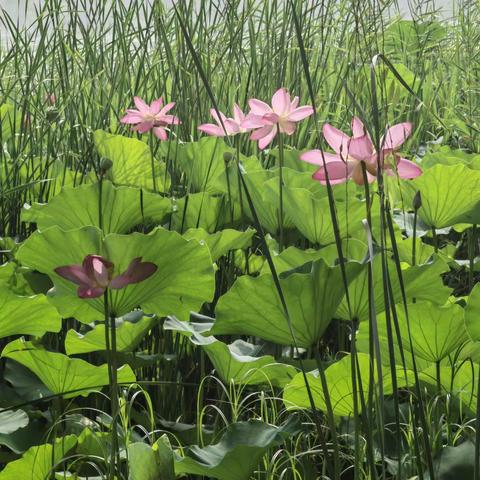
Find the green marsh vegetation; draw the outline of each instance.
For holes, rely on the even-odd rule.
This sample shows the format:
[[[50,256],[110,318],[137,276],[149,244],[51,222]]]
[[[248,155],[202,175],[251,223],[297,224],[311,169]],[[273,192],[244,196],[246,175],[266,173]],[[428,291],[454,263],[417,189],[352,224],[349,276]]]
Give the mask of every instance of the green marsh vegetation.
[[[439,15],[434,2],[411,2],[411,21],[397,17],[395,1],[178,1],[174,5],[73,0],[47,0],[37,9],[35,21],[23,28],[4,10],[0,16],[0,306],[0,479],[131,479],[217,478],[222,480],[325,479],[480,479],[479,361],[480,321],[479,253],[480,183],[478,66],[480,10],[476,2],[458,1],[449,20]],[[275,93],[272,110],[246,122],[239,114],[258,114]],[[227,115],[211,126],[198,130],[221,112]],[[243,111],[231,119],[234,103]],[[387,128],[398,125],[396,139]]]

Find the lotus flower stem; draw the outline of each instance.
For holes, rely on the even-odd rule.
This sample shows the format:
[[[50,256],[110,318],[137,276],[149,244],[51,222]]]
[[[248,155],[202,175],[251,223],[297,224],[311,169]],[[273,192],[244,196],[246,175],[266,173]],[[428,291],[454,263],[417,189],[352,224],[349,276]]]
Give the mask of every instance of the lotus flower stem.
[[[282,135],[278,131],[279,161],[279,251],[282,252],[284,244],[284,236],[283,225],[284,221],[283,202],[283,176],[284,154],[284,147]]]
[[[109,466],[109,478],[115,478],[115,471],[116,459],[118,452],[118,440],[116,424],[118,412],[117,370],[116,367],[116,347],[115,316],[110,312],[109,292],[107,288],[104,293],[104,300],[105,340],[105,345],[107,356],[110,390],[109,394],[110,398],[110,411],[112,419],[111,426],[111,454]]]
[[[153,142],[153,130],[150,130],[150,139],[149,143],[151,158],[152,179],[153,186],[153,190],[157,193],[157,187],[155,171],[155,160]]]
[[[468,246],[469,266],[468,281],[469,291],[471,291],[474,285],[474,263],[476,250],[475,245],[476,247],[476,224],[473,224],[471,229],[467,230]]]
[[[237,172],[238,186],[239,196],[240,208],[241,216],[242,220],[244,218],[243,197],[240,175],[242,175],[240,165],[240,136],[238,136],[236,140],[236,156],[235,160],[237,164]]]

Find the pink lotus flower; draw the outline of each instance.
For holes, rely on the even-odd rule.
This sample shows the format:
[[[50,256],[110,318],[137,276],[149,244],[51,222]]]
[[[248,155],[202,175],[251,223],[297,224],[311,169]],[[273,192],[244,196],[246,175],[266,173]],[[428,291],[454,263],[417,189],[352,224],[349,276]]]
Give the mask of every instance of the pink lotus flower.
[[[197,129],[211,136],[218,136],[233,135],[246,132],[248,130],[240,125],[245,120],[245,115],[238,105],[235,102],[233,109],[233,118],[228,118],[221,112],[219,112],[220,116],[219,118],[215,109],[210,109],[210,113],[217,124],[202,124]]]
[[[157,266],[150,262],[142,262],[140,256],[132,260],[125,272],[113,278],[112,279],[114,264],[100,256],[96,255],[87,255],[84,259],[82,265],[59,266],[53,270],[62,277],[78,285],[77,293],[80,298],[96,298],[104,294],[107,288],[120,289],[132,284],[138,283],[148,278],[156,272]]]
[[[171,102],[163,106],[163,98],[156,99],[149,105],[139,97],[135,95],[134,102],[137,109],[127,109],[127,113],[120,121],[121,123],[134,125],[133,130],[142,134],[152,130],[156,137],[162,140],[167,140],[167,132],[165,128],[168,125],[177,125],[181,123],[177,116],[166,114],[175,106],[175,102]]]
[[[313,107],[309,106],[305,106],[297,107],[299,101],[299,97],[294,97],[293,101],[285,88],[281,88],[275,92],[272,98],[272,107],[259,99],[249,99],[250,112],[241,124],[241,128],[252,129],[256,129],[250,136],[250,140],[258,140],[259,149],[263,149],[270,144],[278,132],[288,135],[292,135],[296,127],[296,123],[313,114]]]
[[[299,156],[302,160],[315,165],[320,165],[320,169],[313,174],[314,179],[319,180],[321,184],[326,184],[326,177],[323,162],[324,157],[329,179],[331,184],[343,183],[350,178],[359,185],[364,185],[364,180],[361,162],[365,163],[367,179],[369,183],[374,181],[376,177],[378,164],[378,156],[371,139],[362,122],[355,116],[352,120],[352,136],[350,137],[341,131],[328,124],[323,125],[323,134],[326,141],[335,152],[334,154],[317,150],[308,151]],[[401,178],[408,179],[415,178],[423,172],[415,163],[401,157],[396,151],[411,133],[412,129],[412,123],[406,122],[389,127],[381,141],[380,163],[385,172],[391,175],[396,171]]]

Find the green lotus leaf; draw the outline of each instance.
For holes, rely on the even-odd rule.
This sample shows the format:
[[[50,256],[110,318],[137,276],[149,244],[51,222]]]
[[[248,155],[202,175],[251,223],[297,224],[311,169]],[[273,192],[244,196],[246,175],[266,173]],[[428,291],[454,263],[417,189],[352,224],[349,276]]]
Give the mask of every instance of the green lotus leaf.
[[[318,198],[308,190],[300,188],[293,188],[285,187],[284,192],[285,210],[297,228],[310,242],[322,245],[327,245],[335,242],[334,232],[329,207],[329,199],[326,197]],[[337,202],[337,220],[342,237],[353,236],[363,232],[362,220],[366,217],[366,210],[365,203],[353,197],[346,202]]]
[[[352,383],[351,356],[347,355],[324,370],[332,409],[335,416],[351,416],[354,412],[354,393]],[[299,373],[294,378],[284,389],[283,398],[285,406],[289,409],[307,409],[311,407],[303,375]],[[310,386],[315,406],[322,411],[327,411],[323,389],[318,370],[306,374]],[[369,384],[370,358],[368,354],[358,353],[357,358],[362,385],[363,394],[367,399],[369,390]],[[382,372],[383,378],[383,389],[385,395],[393,392],[390,369],[385,367]],[[410,372],[405,373],[400,367],[396,367],[398,386],[414,383]],[[360,412],[361,403],[358,384],[359,380],[357,371],[357,385],[358,407]],[[377,372],[375,368],[375,378],[377,379]]]
[[[102,207],[103,229],[104,233],[126,233],[137,225],[147,222],[161,223],[172,209],[170,200],[159,195],[131,187],[115,187],[108,181],[103,181],[102,186]],[[65,188],[57,195],[50,200],[48,204],[35,204],[31,206],[25,206],[22,215],[22,221],[35,222],[40,230],[56,225],[65,230],[75,229],[90,225],[100,227],[99,216],[99,184],[82,185],[74,188]]]
[[[107,173],[108,177],[117,185],[131,185],[148,188],[153,188],[151,153],[149,146],[143,141],[133,138],[108,133],[102,130],[96,130],[93,135],[95,147],[100,157],[106,158],[112,161],[113,165]],[[155,173],[157,188],[161,191],[165,192],[169,188],[170,178],[164,163],[155,162]]]
[[[228,383],[232,382],[251,385],[262,384],[269,384],[282,387],[291,380],[296,373],[296,369],[292,366],[275,362],[274,356],[268,355],[257,356],[262,347],[254,345],[239,339],[228,345],[211,336],[202,335],[213,325],[190,322],[183,322],[171,317],[164,323],[164,329],[176,331],[189,338],[194,344],[203,348],[209,357],[217,373],[222,380]]]
[[[434,395],[438,393],[438,384],[437,373],[440,374],[440,384],[442,389],[442,393],[448,394],[459,401],[462,406],[466,408],[469,414],[475,413],[477,398],[478,365],[467,362],[462,362],[453,368],[450,366],[441,366],[438,372],[436,366],[434,365],[419,373],[419,380],[428,386]]]
[[[406,296],[408,302],[426,300],[441,305],[446,302],[451,290],[443,284],[441,274],[449,270],[448,265],[435,255],[433,261],[425,264],[408,267],[402,270],[402,275]],[[368,273],[365,269],[364,272],[352,281],[349,288],[351,311],[351,319],[350,317],[346,298],[343,299],[336,313],[339,318],[346,319],[368,320],[369,316],[368,283]],[[380,255],[375,255],[373,262],[373,290],[376,314],[381,313],[385,309],[383,285],[382,260]],[[387,262],[394,299],[394,303],[401,303],[402,299],[400,283],[398,277],[395,264],[392,259]]]
[[[434,464],[435,480],[446,480],[469,479],[475,478],[475,445],[471,440],[467,440],[460,444],[455,446],[443,446],[439,454],[434,460]],[[428,471],[423,474],[424,480],[433,480]]]
[[[0,480],[44,480],[51,477],[51,473],[60,461],[67,456],[68,452],[75,447],[77,440],[75,435],[70,435],[55,440],[55,445],[47,444],[32,447],[27,450],[20,459],[8,463],[0,473]]]
[[[0,435],[10,434],[18,430],[27,426],[29,422],[29,418],[27,414],[22,410],[9,410],[5,411],[0,411]]]
[[[147,313],[154,313],[160,316],[173,314],[181,318],[188,318],[190,311],[197,311],[204,302],[211,300],[214,289],[214,279],[211,258],[207,248],[194,240],[188,241],[177,233],[160,228],[156,229],[149,234],[133,233],[129,235],[110,234],[102,239],[101,231],[93,226],[76,230],[64,231],[57,227],[51,227],[41,232],[37,231],[28,238],[19,250],[17,256],[21,263],[51,276],[55,286],[52,298],[64,317],[74,317],[87,323],[94,319],[99,320],[104,318],[103,297],[91,299],[78,299],[76,285],[53,272],[55,268],[62,265],[80,264],[87,254],[98,254],[114,263],[114,275],[125,272],[130,262],[137,257],[157,265],[157,272],[142,282],[128,286],[120,290],[111,290],[110,307],[117,317],[124,315],[139,306]]]
[[[247,422],[237,422],[228,426],[219,443],[202,448],[195,446],[184,449],[185,456],[181,457],[177,455],[175,461],[175,471],[176,475],[187,474],[199,475],[221,480],[248,480],[269,448],[280,445],[290,436],[298,432],[298,422],[292,417],[285,425],[278,427],[255,420]]]
[[[13,133],[20,129],[21,121],[22,120],[20,111],[15,112],[15,106],[11,103],[3,103],[0,107],[0,124],[1,142],[4,143],[8,141],[12,137]]]
[[[151,446],[142,442],[134,442],[128,445],[129,480],[157,480],[160,478],[163,480],[175,480],[174,461],[174,454],[167,436],[165,433]]]
[[[64,398],[72,398],[79,395],[85,396],[101,387],[109,384],[108,365],[94,366],[83,360],[70,358],[64,354],[47,351],[43,347],[24,340],[18,339],[7,344],[2,353],[2,357],[12,359],[31,370],[53,394],[63,395]],[[118,383],[132,383],[136,381],[135,375],[129,366],[123,366],[118,369]]]
[[[174,212],[172,216],[172,228],[181,233],[191,228],[202,228],[209,233],[213,233],[222,228],[225,222],[228,209],[227,201],[223,195],[213,195],[203,192],[190,194],[175,201]]]
[[[272,234],[276,234],[279,227],[279,185],[278,174],[268,170],[258,170],[244,174],[244,178],[260,223],[263,228],[268,232]],[[284,229],[293,228],[292,220],[287,214],[285,208],[285,199],[284,202]],[[253,215],[247,203],[245,211],[248,218],[252,221],[254,220]]]
[[[244,276],[237,279],[231,289],[220,298],[216,310],[216,321],[210,333],[214,334],[239,334],[257,336],[276,343],[286,345],[293,344],[292,336],[271,274],[265,274],[255,278]],[[339,266],[330,267],[321,259],[305,265],[298,270],[284,272],[280,278],[281,287],[286,301],[293,330],[298,346],[309,347],[319,340],[332,319],[344,294],[341,270]],[[352,281],[364,267],[360,263],[353,262],[345,265],[348,279]]]
[[[412,181],[404,182],[403,188],[406,205],[412,205],[413,198],[417,191],[421,192],[422,205],[418,211],[419,216],[425,224],[432,228],[437,229],[452,226],[459,223],[466,223],[471,224],[480,223],[480,171],[472,170],[460,164],[451,166],[438,165],[426,170],[423,174]]]
[[[48,301],[44,295],[38,295],[26,297],[18,296],[4,288],[0,288],[0,338],[21,334],[26,335],[41,336],[48,332],[58,332],[61,328],[61,317],[56,310]]]
[[[468,298],[467,305],[465,311],[465,323],[467,331],[470,337],[474,341],[479,341],[480,339],[480,284],[477,284],[472,290]]]
[[[323,258],[329,266],[333,266],[338,263],[338,252],[335,244],[318,249],[320,250],[310,249],[303,250],[296,247],[289,247],[279,253],[271,249],[272,257],[277,273],[281,273],[298,267],[308,262],[314,261]],[[343,254],[345,259],[360,262],[364,259],[367,251],[367,246],[359,240],[355,239],[346,239],[342,241],[343,249]],[[267,262],[262,265],[261,273],[270,273],[270,268]]]
[[[453,149],[446,145],[445,145],[432,152],[425,154],[422,158],[422,168],[429,168],[438,164],[451,165],[463,164],[468,167],[474,169],[478,169],[480,165],[480,155],[477,153],[469,153],[460,149]]]
[[[227,146],[222,138],[218,138],[213,137],[202,137],[199,141],[186,143],[180,146],[180,152],[176,152],[176,159],[181,168],[185,173],[190,184],[192,192],[206,192],[216,194],[223,193],[227,193],[228,188],[225,173],[227,166],[224,159],[224,154],[227,152],[235,156],[235,150]],[[234,183],[229,187],[236,189],[239,183]]]
[[[464,309],[458,305],[450,303],[439,305],[423,301],[408,305],[408,319],[413,350],[418,368],[422,370],[428,367],[431,363],[440,362],[450,354],[454,354],[467,338],[464,322]],[[412,368],[411,347],[407,320],[403,306],[396,309],[401,342],[407,367]],[[382,363],[389,364],[388,347],[388,336],[385,312],[377,316],[378,334],[382,351]],[[363,322],[357,335],[357,349],[365,353],[369,351],[369,330],[367,322]],[[393,343],[395,351],[395,362],[401,364],[400,342],[395,331],[394,319],[390,318],[393,335]]]
[[[157,321],[157,317],[143,316],[141,311],[136,311],[116,319],[116,348],[118,352],[133,352]],[[105,339],[105,324],[101,323],[96,325],[84,335],[72,329],[67,332],[65,343],[65,350],[68,355],[82,354],[87,353],[106,350]]]
[[[231,250],[244,249],[251,245],[253,235],[255,234],[255,230],[249,228],[245,231],[239,231],[231,229],[225,229],[212,234],[207,233],[203,228],[191,228],[183,234],[183,237],[189,240],[194,239],[201,242],[202,241],[206,243],[209,249],[213,261],[217,260]]]
[[[34,295],[34,292],[23,274],[22,269],[14,262],[8,262],[0,266],[0,288],[6,288],[17,295],[28,296]]]

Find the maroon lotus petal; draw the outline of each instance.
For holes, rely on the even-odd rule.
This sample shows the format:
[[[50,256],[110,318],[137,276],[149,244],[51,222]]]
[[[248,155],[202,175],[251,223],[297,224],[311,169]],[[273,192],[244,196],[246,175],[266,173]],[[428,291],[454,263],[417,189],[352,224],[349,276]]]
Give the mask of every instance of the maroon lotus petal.
[[[123,288],[128,285],[138,283],[148,278],[156,272],[157,267],[154,263],[150,262],[141,262],[142,257],[137,257],[130,263],[126,271],[120,275],[112,279],[109,286],[114,289],[119,289]]]
[[[82,265],[91,282],[88,284],[93,284],[101,287],[106,288],[110,282],[113,271],[113,263],[109,261],[98,255],[87,255],[84,260]]]
[[[106,289],[101,287],[92,287],[88,285],[82,285],[78,287],[77,292],[79,298],[95,298],[99,297],[103,295]]]
[[[69,266],[61,266],[54,269],[55,272],[60,276],[78,285],[87,285],[90,283],[90,279],[84,269],[81,265],[71,265]]]

